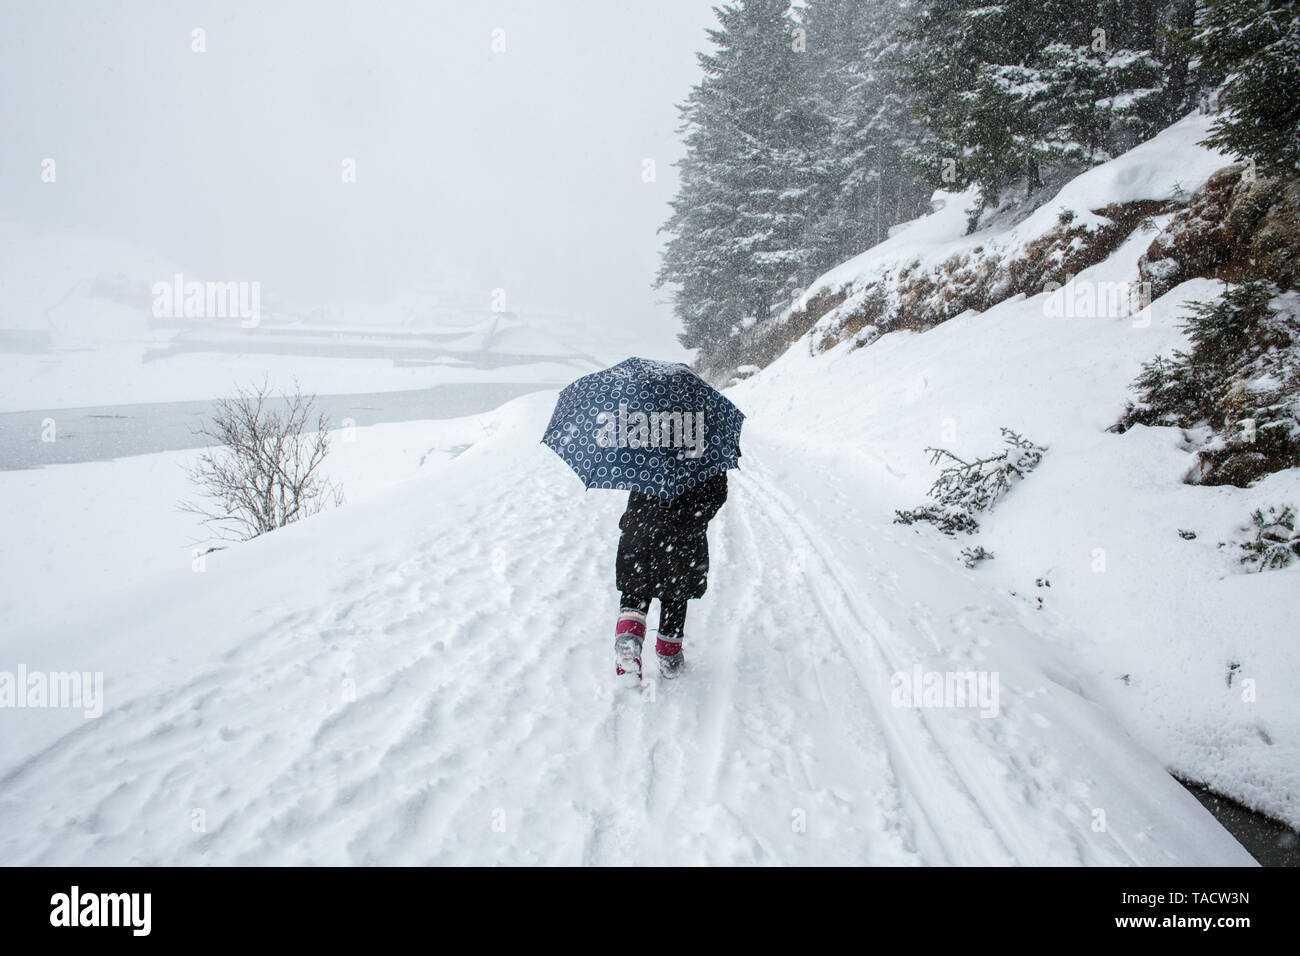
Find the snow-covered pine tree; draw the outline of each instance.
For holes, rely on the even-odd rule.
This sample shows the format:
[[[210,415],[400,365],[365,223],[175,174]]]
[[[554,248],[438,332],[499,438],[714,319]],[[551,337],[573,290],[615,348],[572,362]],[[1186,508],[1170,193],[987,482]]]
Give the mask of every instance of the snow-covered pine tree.
[[[1192,109],[1202,93],[1200,78],[1192,67],[1191,34],[1200,0],[1100,0],[1097,6],[1108,49],[1115,51],[1146,51],[1161,68],[1155,94],[1140,96],[1124,114],[1118,127],[1113,130],[1109,151],[1115,155],[1150,137]]]
[[[1207,0],[1200,18],[1194,46],[1201,59],[1200,68],[1213,79],[1225,81],[1218,101],[1222,112],[1205,144],[1222,148],[1242,158],[1254,160],[1263,173],[1293,177],[1300,173],[1300,3],[1295,0]]]
[[[799,20],[807,32],[807,59],[812,96],[829,134],[816,146],[816,169],[826,177],[818,186],[808,243],[814,272],[820,272],[884,240],[890,226],[916,216],[929,192],[914,166],[906,161],[905,150],[924,135],[902,81],[902,66],[908,47],[898,33],[913,0],[809,0]]]
[[[1192,313],[1182,325],[1192,346],[1190,352],[1175,351],[1171,357],[1161,356],[1145,364],[1134,384],[1141,398],[1130,405],[1115,430],[1123,431],[1135,424],[1177,426],[1189,430],[1202,429],[1210,436],[1198,454],[1200,461],[1199,483],[1247,486],[1261,476],[1300,465],[1300,292],[1282,292],[1265,281],[1251,281],[1227,288],[1220,298],[1191,304]]]
[[[1030,71],[1037,82],[1023,106],[1034,111],[1040,165],[1086,166],[1107,160],[1156,134],[1191,107],[1197,89],[1189,74],[1189,57],[1183,37],[1194,21],[1195,0],[1098,0],[1065,5],[1059,24],[1062,40],[1041,48]]]
[[[977,31],[978,22],[971,0],[919,0],[903,27],[901,36],[913,52],[905,67],[904,82],[912,97],[915,110],[928,135],[925,142],[911,146],[909,154],[917,167],[938,188],[952,188],[967,185],[975,179],[974,164],[958,161],[965,158],[966,118],[984,46]]]
[[[1037,55],[1035,67],[1001,67],[997,74],[1006,81],[1005,93],[1027,121],[1031,139],[1027,145],[1033,162],[1040,168],[1051,166],[1086,167],[1112,158],[1120,151],[1157,131],[1140,115],[1149,111],[1147,101],[1162,94],[1163,69],[1151,50],[1108,50],[1060,43],[1048,45]]]
[[[1028,177],[1032,182],[1037,175],[1030,165],[1032,136],[1027,117],[1017,111],[1007,78],[999,75],[1000,68],[1022,66],[1059,31],[1053,30],[1052,0],[1037,10],[1020,0],[991,3],[986,0],[921,0],[903,33],[915,49],[908,63],[907,82],[916,97],[918,111],[932,138],[931,147],[917,157],[935,186],[950,188],[979,183],[986,203],[993,202],[1014,179]]]
[[[1179,114],[1189,99],[1186,56],[1167,37],[1168,30],[1191,17],[1187,0],[922,0],[903,33],[916,45],[907,76],[933,144],[920,157],[935,186],[979,184],[982,202],[971,219],[974,226],[983,207],[994,204],[1013,184],[1022,183],[1029,194],[1040,185],[1043,167],[1076,167],[1101,162],[1155,133]],[[945,167],[955,172],[954,183],[941,178]]]
[[[680,108],[687,153],[679,163],[680,187],[664,230],[671,235],[655,285],[676,284],[675,311],[683,326],[682,344],[718,353],[741,328],[769,317],[773,300],[793,282],[806,277],[808,213],[818,176],[812,147],[824,136],[807,90],[802,51],[796,50],[789,0],[739,0],[714,8],[720,25],[708,32],[715,51],[698,55],[705,76]]]

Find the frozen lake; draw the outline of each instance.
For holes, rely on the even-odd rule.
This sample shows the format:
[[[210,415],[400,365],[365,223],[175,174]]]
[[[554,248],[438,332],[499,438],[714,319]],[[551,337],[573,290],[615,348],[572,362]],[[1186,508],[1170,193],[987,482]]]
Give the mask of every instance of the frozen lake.
[[[211,400],[131,404],[0,413],[0,470],[38,468],[46,465],[84,462],[204,446],[194,432],[211,417],[216,402]],[[451,383],[415,390],[317,396],[317,408],[325,414],[332,428],[338,428],[348,418],[357,426],[404,421],[455,418],[487,411],[523,394],[557,387],[543,383]],[[53,421],[54,441],[43,440],[49,419]]]

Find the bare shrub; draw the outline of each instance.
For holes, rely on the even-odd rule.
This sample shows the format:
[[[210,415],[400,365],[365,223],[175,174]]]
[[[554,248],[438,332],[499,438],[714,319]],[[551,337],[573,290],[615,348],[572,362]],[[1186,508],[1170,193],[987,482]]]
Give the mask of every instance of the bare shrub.
[[[211,421],[196,431],[208,447],[185,472],[201,493],[199,500],[180,502],[180,510],[199,516],[217,540],[246,541],[343,502],[342,489],[323,476],[320,468],[329,450],[328,423],[323,413],[316,413],[315,396],[304,396],[296,381],[293,394],[272,395],[265,379],[260,386],[238,389],[233,397],[220,400]]]

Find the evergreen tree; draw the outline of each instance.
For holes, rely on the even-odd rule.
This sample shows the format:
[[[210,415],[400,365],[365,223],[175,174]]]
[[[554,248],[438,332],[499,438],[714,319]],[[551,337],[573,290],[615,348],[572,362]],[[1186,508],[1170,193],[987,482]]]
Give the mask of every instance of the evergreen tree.
[[[823,135],[807,90],[801,52],[796,52],[788,0],[742,0],[714,8],[720,24],[708,34],[716,49],[698,57],[705,76],[680,108],[687,153],[680,163],[680,190],[671,204],[673,212],[662,230],[671,234],[656,284],[676,283],[675,310],[685,329],[680,338],[685,346],[717,350],[741,328],[768,317],[773,300],[793,281],[804,278],[809,257],[806,245],[809,210],[819,176],[812,147]]]
[[[911,98],[902,81],[902,63],[908,48],[898,33],[912,0],[810,0],[800,20],[807,31],[807,61],[813,100],[829,134],[817,146],[817,170],[826,178],[819,184],[809,239],[815,272],[820,272],[886,239],[889,226],[914,217],[929,191],[905,156],[905,150],[924,135],[913,114]]]
[[[1143,120],[1149,100],[1162,94],[1162,67],[1150,50],[1120,50],[1108,53],[1100,36],[1092,46],[1073,46],[1063,43],[1050,44],[1037,55],[1035,67],[1003,67],[997,72],[1006,81],[1005,94],[1022,116],[1031,138],[1026,145],[1030,163],[1038,167],[1062,165],[1084,167],[1107,160],[1127,146],[1158,132],[1159,126]]]
[[[1044,166],[1078,166],[1101,162],[1158,131],[1186,107],[1189,97],[1186,56],[1169,38],[1169,31],[1190,17],[1188,0],[933,0],[927,0],[912,17],[904,34],[916,45],[907,76],[936,151],[921,157],[934,185],[980,185],[982,204],[993,204],[1011,186],[1020,181],[1031,192],[1040,185]],[[955,184],[944,183],[940,175],[945,160],[956,164]]]
[[[1024,177],[1035,184],[1038,173],[1032,163],[1033,127],[1017,100],[1033,78],[1004,71],[1027,67],[1037,48],[1046,47],[1061,32],[1052,21],[1053,2],[1034,9],[1022,0],[993,4],[983,0],[931,0],[920,5],[905,34],[917,51],[910,61],[908,83],[917,96],[917,107],[933,138],[934,154],[921,157],[936,186],[980,184],[985,202],[993,202],[1013,180]],[[945,171],[956,174],[953,182],[944,179]]]
[[[1219,99],[1222,112],[1205,144],[1224,149],[1240,157],[1253,159],[1265,173],[1293,176],[1300,172],[1300,4],[1294,0],[1207,0],[1194,44],[1201,58],[1201,68],[1212,77],[1225,79]]]
[[[1178,426],[1189,429],[1207,425],[1219,438],[1200,451],[1202,483],[1246,485],[1262,475],[1300,465],[1300,298],[1293,292],[1281,295],[1270,282],[1252,281],[1228,288],[1221,298],[1191,304],[1192,315],[1182,325],[1192,346],[1189,352],[1175,351],[1171,357],[1159,356],[1146,364],[1134,384],[1140,394],[1139,401],[1130,405],[1119,425],[1120,431],[1134,424]]]

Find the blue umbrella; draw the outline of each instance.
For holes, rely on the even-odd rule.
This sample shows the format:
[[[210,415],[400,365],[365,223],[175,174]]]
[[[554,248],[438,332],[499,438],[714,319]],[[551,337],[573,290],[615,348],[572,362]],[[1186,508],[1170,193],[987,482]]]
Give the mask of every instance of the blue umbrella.
[[[738,467],[740,434],[744,416],[731,401],[701,379],[686,364],[663,362],[632,357],[605,370],[584,376],[563,389],[542,441],[572,468],[587,487],[635,491],[670,499],[726,469]]]

